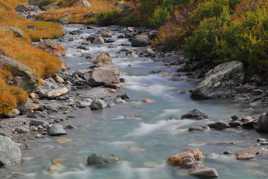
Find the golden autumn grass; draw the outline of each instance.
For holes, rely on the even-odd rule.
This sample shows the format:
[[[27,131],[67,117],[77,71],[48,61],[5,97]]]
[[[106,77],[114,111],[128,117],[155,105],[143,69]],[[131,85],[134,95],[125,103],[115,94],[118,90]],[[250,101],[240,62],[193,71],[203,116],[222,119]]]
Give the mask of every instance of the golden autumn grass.
[[[0,0],[0,52],[22,63],[31,68],[33,72],[37,77],[38,79],[45,78],[59,71],[62,66],[62,62],[56,57],[38,48],[36,48],[31,45],[31,41],[37,41],[41,39],[54,38],[61,37],[64,33],[63,28],[58,24],[50,22],[40,21],[33,21],[29,20],[17,15],[15,11],[15,7],[20,4],[26,3],[26,0]],[[13,109],[26,102],[28,95],[26,91],[20,87],[14,85],[10,85],[9,81],[13,79],[14,77],[12,73],[9,69],[4,66],[0,66],[0,114],[6,114]],[[13,28],[17,29],[23,33],[23,37],[17,37],[15,33],[11,29]]]
[[[91,0],[90,2],[92,6],[89,8],[87,8],[79,6],[63,7],[63,8],[49,10],[39,15],[40,20],[53,21],[57,21],[67,19],[68,23],[90,23],[94,21],[94,16],[91,15],[94,14],[106,13],[110,11],[114,11],[116,8],[113,1],[111,0]]]

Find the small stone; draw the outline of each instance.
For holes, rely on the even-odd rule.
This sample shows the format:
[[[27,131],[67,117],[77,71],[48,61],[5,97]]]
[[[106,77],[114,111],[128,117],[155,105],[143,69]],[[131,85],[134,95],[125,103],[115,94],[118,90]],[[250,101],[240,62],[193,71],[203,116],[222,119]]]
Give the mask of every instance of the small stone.
[[[65,129],[70,129],[68,130],[75,129],[75,126],[74,126],[70,124],[66,126],[65,125]]]
[[[226,129],[230,127],[229,124],[228,124],[224,122],[218,121],[220,122],[215,122],[207,125],[209,126],[209,127],[216,130],[222,130]]]
[[[229,151],[224,151],[223,154],[226,155],[231,155],[233,153]]]
[[[102,110],[107,107],[107,103],[103,100],[102,99],[98,99],[94,101],[93,101],[90,107],[91,107],[91,110]]]
[[[87,165],[90,166],[99,168],[108,167],[117,163],[120,161],[120,158],[114,155],[106,156],[108,157],[104,156],[99,156],[95,154],[90,155],[87,159]]]
[[[49,98],[53,98],[51,99],[62,96],[68,93],[69,91],[70,90],[66,87],[61,87],[63,88],[58,88],[50,91],[45,95]]]
[[[206,115],[206,114],[202,112],[197,109],[194,109],[185,114],[181,116],[181,119],[186,119],[195,120],[199,120],[208,119],[208,115]]]
[[[77,107],[82,108],[90,107],[93,101],[91,98],[86,99],[81,101],[78,101]]]
[[[58,136],[65,135],[67,134],[63,126],[59,124],[56,124],[52,125],[52,126],[48,128],[48,135],[53,136]]]
[[[218,172],[215,168],[211,168],[203,167],[205,168],[195,169],[191,171],[190,170],[190,175],[191,175],[204,178],[218,177],[219,176]]]

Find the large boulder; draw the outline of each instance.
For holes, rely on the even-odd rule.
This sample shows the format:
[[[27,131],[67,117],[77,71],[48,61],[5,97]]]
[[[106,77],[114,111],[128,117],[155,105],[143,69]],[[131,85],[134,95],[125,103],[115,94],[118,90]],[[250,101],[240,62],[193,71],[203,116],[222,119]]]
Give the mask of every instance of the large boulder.
[[[224,98],[228,97],[232,95],[234,89],[242,83],[244,79],[244,70],[243,65],[241,62],[235,61],[230,61],[232,62],[227,62],[219,65],[215,67],[215,68],[211,70],[205,75],[205,79],[194,89],[191,92],[191,97],[194,99],[201,99],[220,98]]]
[[[18,144],[13,141],[8,137],[2,136],[0,134],[0,167],[11,167],[20,164],[22,159],[21,148],[20,150],[19,144]]]
[[[102,86],[100,85],[111,87],[118,87],[118,84],[120,84],[120,72],[118,68],[112,65],[104,65],[106,66],[102,66],[94,68],[91,72],[91,78],[93,82],[96,86]]]
[[[257,122],[256,129],[258,132],[264,133],[268,133],[268,113],[263,113],[259,118]]]

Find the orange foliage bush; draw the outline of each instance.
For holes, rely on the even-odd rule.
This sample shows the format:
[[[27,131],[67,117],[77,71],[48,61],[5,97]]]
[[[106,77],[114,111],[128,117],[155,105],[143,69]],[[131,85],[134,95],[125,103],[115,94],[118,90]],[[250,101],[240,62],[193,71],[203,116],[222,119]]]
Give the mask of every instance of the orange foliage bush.
[[[52,75],[60,70],[63,64],[58,58],[38,48],[32,46],[31,41],[37,41],[41,39],[51,38],[55,38],[64,35],[64,32],[62,26],[58,24],[50,22],[39,21],[35,21],[29,20],[17,15],[15,9],[16,6],[27,2],[27,0],[0,0],[0,52],[5,55],[10,57],[22,63],[31,68],[35,75],[40,79]],[[14,76],[13,71],[7,67],[0,65],[0,114],[7,114],[11,110],[26,102],[28,96],[27,92],[23,89],[12,84],[8,83],[13,80]]]
[[[33,47],[33,46],[24,40],[16,37],[13,35],[7,32],[0,31],[0,51],[4,53],[6,55],[14,59],[19,61],[24,64],[30,67],[36,75],[40,78],[44,78],[55,73],[60,70],[62,66],[62,62],[56,57],[38,48]]]

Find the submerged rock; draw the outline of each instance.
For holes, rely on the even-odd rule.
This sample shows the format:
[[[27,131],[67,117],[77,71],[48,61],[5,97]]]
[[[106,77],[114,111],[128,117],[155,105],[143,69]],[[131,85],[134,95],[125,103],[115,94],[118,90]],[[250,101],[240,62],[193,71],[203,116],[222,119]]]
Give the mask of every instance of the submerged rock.
[[[107,167],[117,164],[120,160],[120,158],[114,155],[106,156],[100,156],[96,154],[94,154],[90,155],[87,159],[87,165],[93,167],[100,168]]]
[[[185,119],[198,120],[208,119],[208,115],[206,115],[206,114],[202,112],[197,109],[194,109],[185,114],[181,116],[181,119]]]
[[[243,65],[241,62],[235,61],[230,61],[232,62],[227,62],[219,65],[215,67],[215,68],[211,70],[205,75],[205,79],[193,90],[191,92],[191,97],[194,99],[201,99],[218,98],[222,98],[229,97],[233,92],[235,87],[239,86],[243,81],[244,77],[244,70]]]
[[[18,144],[13,141],[8,137],[2,136],[0,134],[0,168],[3,167],[11,167],[20,164],[22,159],[21,148],[20,150],[19,144]]]

